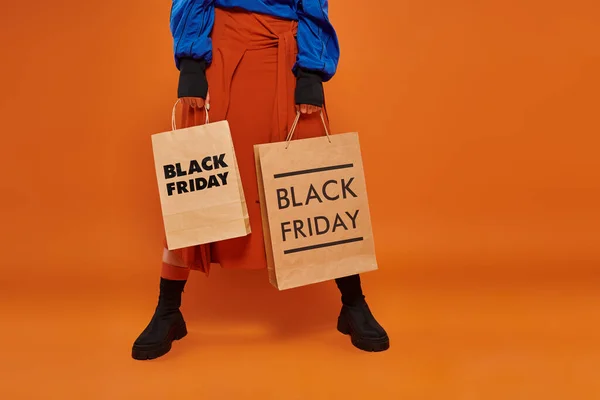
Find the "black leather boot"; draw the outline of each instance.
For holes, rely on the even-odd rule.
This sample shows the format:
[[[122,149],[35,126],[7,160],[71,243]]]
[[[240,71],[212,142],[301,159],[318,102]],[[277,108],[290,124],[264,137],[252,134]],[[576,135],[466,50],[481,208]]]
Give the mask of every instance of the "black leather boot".
[[[362,350],[372,352],[378,352],[387,350],[390,346],[388,335],[382,326],[376,320],[372,314],[366,302],[363,299],[363,302],[354,306],[343,305],[338,321],[337,330],[346,335],[350,335],[352,344],[356,347]]]
[[[350,335],[352,344],[359,349],[371,352],[378,352],[387,350],[390,347],[389,338],[385,330],[377,321],[373,316],[362,292],[359,274],[342,278],[335,280],[342,295],[342,301],[343,305],[338,319],[337,330],[343,334]]]
[[[173,341],[181,339],[187,335],[186,325],[180,310],[182,294],[186,281],[170,280],[161,277],[160,284],[160,292],[158,304],[151,320],[145,329],[135,341],[132,350],[132,357],[137,360],[148,360],[157,358],[165,354],[170,351]]]

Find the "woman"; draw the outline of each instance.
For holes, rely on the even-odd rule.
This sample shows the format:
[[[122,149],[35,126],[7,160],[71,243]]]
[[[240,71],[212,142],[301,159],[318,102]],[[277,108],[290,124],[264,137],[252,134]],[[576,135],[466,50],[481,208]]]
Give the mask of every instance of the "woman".
[[[214,121],[227,119],[231,130],[248,207],[252,234],[246,237],[173,251],[164,250],[158,305],[150,322],[133,345],[132,356],[136,359],[152,359],[162,356],[170,350],[172,341],[183,338],[187,333],[185,322],[180,311],[182,293],[191,269],[203,271],[208,274],[211,262],[226,268],[266,268],[253,148],[254,144],[284,140],[298,110],[303,116],[296,130],[296,138],[311,137],[324,134],[319,112],[324,105],[323,82],[332,78],[336,71],[339,55],[337,36],[328,19],[328,0],[173,0],[170,26],[174,41],[175,63],[180,72],[178,95],[184,105],[183,126],[190,126],[204,122],[205,102],[210,99],[210,118]],[[338,331],[351,336],[351,341],[357,348],[367,351],[384,351],[390,346],[388,336],[372,315],[363,295],[359,275],[336,279],[342,301],[342,307],[338,322]]]

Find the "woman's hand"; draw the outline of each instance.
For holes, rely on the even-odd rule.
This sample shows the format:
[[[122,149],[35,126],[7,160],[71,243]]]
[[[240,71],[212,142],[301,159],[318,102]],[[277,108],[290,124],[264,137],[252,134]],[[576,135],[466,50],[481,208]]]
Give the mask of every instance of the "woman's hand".
[[[183,97],[180,99],[183,104],[191,107],[192,108],[196,108],[200,109],[210,104],[210,95],[211,94],[207,93],[206,100],[200,97]]]
[[[208,87],[208,83],[205,72],[206,64],[204,61],[185,58],[180,61],[180,71],[178,89],[178,97],[182,103],[193,108],[201,108],[205,106],[205,104],[209,104]]]
[[[306,114],[311,115],[309,114],[320,112],[322,107],[312,105],[308,104],[303,104],[299,105],[296,105],[296,111],[301,113],[302,114]]]
[[[201,98],[191,97],[183,97],[185,98],[181,98],[181,102],[185,105],[189,106],[193,108],[203,108],[205,103],[205,100]]]
[[[296,83],[295,94],[296,110],[302,114],[310,114],[320,112],[324,102],[324,92],[321,77],[317,74],[299,68],[296,75]]]

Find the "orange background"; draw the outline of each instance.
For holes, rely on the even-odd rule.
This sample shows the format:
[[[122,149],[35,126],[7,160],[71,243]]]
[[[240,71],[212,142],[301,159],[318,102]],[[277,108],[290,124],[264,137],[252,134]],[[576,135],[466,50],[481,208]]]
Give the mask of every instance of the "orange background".
[[[8,399],[91,398],[113,399],[156,398],[169,391],[180,398],[230,398],[315,399],[360,398],[361,391],[389,399],[600,398],[597,376],[600,329],[600,139],[600,7],[597,1],[379,1],[369,8],[360,0],[330,1],[330,15],[341,41],[342,55],[337,76],[325,87],[334,132],[360,131],[381,271],[364,276],[364,286],[371,306],[392,337],[392,349],[384,354],[361,354],[334,331],[339,296],[331,283],[279,293],[269,286],[265,272],[215,270],[210,279],[195,273],[187,288],[183,306],[191,334],[160,361],[141,364],[129,359],[130,345],[149,319],[155,304],[162,246],[162,229],[149,135],[169,129],[170,110],[175,98],[177,77],[172,58],[168,1],[36,1],[4,3],[1,17],[0,118],[2,125],[2,266],[0,302],[0,397]]]

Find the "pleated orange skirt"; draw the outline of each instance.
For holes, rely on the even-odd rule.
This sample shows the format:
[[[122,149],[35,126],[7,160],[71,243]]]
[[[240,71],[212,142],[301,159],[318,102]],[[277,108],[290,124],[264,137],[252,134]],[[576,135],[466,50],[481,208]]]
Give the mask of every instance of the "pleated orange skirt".
[[[253,145],[285,140],[296,114],[294,97],[295,79],[292,70],[297,54],[297,22],[238,10],[227,10],[216,8],[215,21],[212,33],[213,49],[213,62],[207,70],[210,98],[210,118],[212,122],[226,119],[229,123],[239,166],[242,183],[247,203],[252,233],[245,237],[204,245],[170,251],[165,248],[162,262],[168,266],[188,268],[202,271],[208,274],[211,264],[218,264],[224,268],[261,269],[267,266],[263,237]],[[301,117],[293,138],[317,137],[325,134],[319,114]],[[205,123],[205,111],[185,107],[182,116],[182,128]]]

